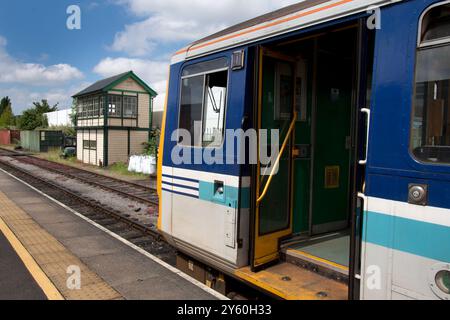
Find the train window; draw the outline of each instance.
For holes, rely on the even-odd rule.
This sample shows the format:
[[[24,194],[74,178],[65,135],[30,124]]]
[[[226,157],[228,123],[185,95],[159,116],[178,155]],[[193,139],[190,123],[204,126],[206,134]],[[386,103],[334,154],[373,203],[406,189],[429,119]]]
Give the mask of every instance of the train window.
[[[183,69],[182,76],[183,77],[214,72],[215,70],[219,70],[228,68],[228,60],[225,58],[221,58],[219,59],[213,60],[195,64],[188,66],[187,67]]]
[[[421,161],[439,163],[450,163],[450,65],[447,60],[450,55],[450,5],[446,4],[429,10],[422,20],[421,35],[416,60],[415,92],[412,124],[411,145],[413,154]]]
[[[198,146],[200,143],[200,137],[194,136],[199,130],[195,130],[195,126],[201,124],[202,114],[203,93],[204,81],[204,76],[197,76],[195,77],[187,78],[182,80],[182,88],[180,110],[179,128],[184,129],[190,132],[191,141],[180,141],[180,144],[187,146]]]
[[[444,40],[450,37],[450,4],[446,4],[430,9],[426,14],[422,20],[421,37],[422,45],[427,45],[427,43],[437,41]]]
[[[202,129],[203,127],[203,145],[205,146],[220,145],[222,141],[222,137],[223,131],[226,100],[227,84],[227,71],[223,71],[207,75],[206,78],[204,111]]]
[[[190,134],[190,141],[184,141],[181,137],[179,143],[185,146],[216,146],[221,144],[223,139],[224,123],[227,91],[228,73],[227,66],[229,62],[225,59],[217,59],[219,60],[210,61],[189,66],[184,69],[181,84],[181,95],[179,121],[179,129],[187,130]]]

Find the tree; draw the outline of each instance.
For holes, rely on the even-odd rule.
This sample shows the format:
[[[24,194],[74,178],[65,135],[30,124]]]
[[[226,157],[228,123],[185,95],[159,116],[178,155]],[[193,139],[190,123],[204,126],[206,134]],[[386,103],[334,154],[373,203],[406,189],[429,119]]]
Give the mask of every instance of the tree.
[[[14,125],[14,117],[11,106],[10,104],[6,106],[0,116],[0,127],[3,128],[9,127],[13,125]]]
[[[71,108],[70,118],[73,125],[75,128],[77,125],[77,102],[74,98]]]
[[[41,102],[33,102],[34,107],[38,113],[42,114],[56,111],[58,110],[57,105],[58,107],[58,103],[53,106],[51,106],[49,105],[47,100],[46,99],[42,99]]]
[[[4,110],[5,110],[7,106],[11,106],[11,101],[9,97],[7,96],[5,97],[3,97],[0,101],[0,116],[2,115]]]
[[[22,130],[34,130],[37,128],[44,128],[48,127],[48,120],[44,113],[57,111],[58,103],[51,107],[48,103],[44,98],[41,102],[33,102],[34,107],[29,109],[25,110],[22,115],[18,120],[18,127]]]

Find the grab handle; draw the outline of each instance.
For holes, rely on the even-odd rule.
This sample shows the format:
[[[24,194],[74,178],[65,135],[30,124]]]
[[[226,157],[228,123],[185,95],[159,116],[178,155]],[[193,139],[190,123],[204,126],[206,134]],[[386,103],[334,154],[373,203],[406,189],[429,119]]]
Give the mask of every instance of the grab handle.
[[[362,110],[361,108],[361,112],[366,114],[367,116],[367,120],[366,139],[366,143],[365,158],[364,160],[360,160],[359,163],[361,165],[366,165],[368,161],[369,142],[370,131],[371,117],[371,110],[367,108],[363,108]]]
[[[280,162],[282,156],[285,150],[293,132],[294,132],[295,127],[297,120],[298,117],[297,112],[294,112],[294,115],[288,131],[285,139],[280,150],[277,158],[274,164],[267,182],[264,189],[262,193],[257,199],[257,205],[259,205],[265,197],[268,191],[271,184],[272,179],[277,168]]]

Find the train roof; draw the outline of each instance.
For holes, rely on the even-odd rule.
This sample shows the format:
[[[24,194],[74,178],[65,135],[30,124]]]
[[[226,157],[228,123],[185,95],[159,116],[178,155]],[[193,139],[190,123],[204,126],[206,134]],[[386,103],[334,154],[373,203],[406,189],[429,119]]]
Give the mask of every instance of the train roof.
[[[401,0],[306,0],[238,24],[206,37],[194,42],[175,53],[172,59],[172,64],[180,62],[188,59],[258,41],[266,38],[275,36],[292,31],[303,29],[317,24],[345,17],[354,14],[367,11],[372,6],[382,6],[403,1]]]

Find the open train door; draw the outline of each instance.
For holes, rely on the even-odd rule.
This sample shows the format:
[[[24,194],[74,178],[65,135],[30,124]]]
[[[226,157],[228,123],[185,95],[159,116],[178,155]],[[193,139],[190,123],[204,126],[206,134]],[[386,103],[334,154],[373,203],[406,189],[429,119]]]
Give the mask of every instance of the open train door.
[[[253,235],[251,263],[252,271],[257,271],[279,260],[279,248],[280,240],[292,234],[292,202],[292,176],[293,172],[292,149],[292,139],[295,129],[296,115],[294,111],[295,99],[295,61],[289,57],[260,47],[256,65],[260,68],[257,69],[257,111],[254,119],[259,132],[267,132],[267,139],[259,137],[258,142],[258,163],[254,168],[253,177],[255,187],[253,191]],[[279,141],[272,141],[271,130],[279,130]],[[272,154],[272,147],[274,143],[279,147],[278,156]],[[272,159],[269,163],[260,157],[263,153]]]

